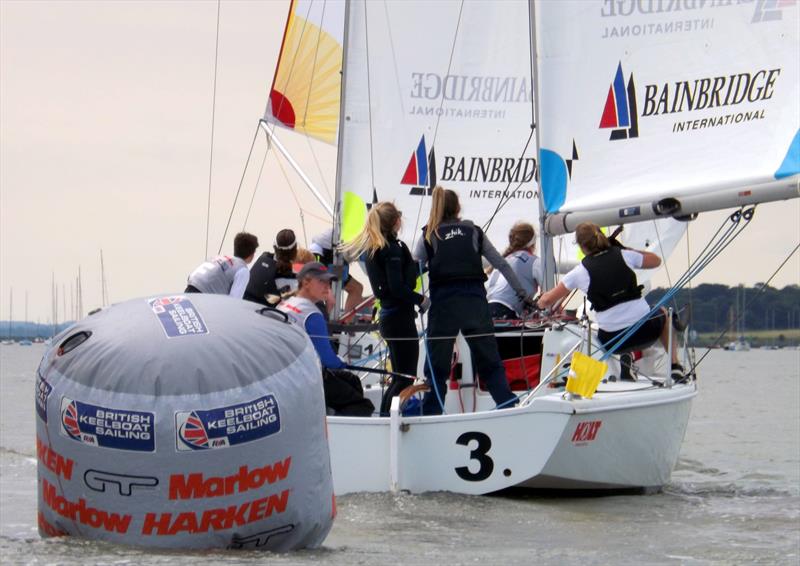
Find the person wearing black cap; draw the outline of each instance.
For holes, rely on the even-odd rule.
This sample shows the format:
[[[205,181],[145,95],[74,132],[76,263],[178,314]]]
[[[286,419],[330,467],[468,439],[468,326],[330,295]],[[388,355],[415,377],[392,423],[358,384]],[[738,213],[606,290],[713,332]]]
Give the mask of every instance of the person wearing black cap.
[[[370,416],[375,408],[372,402],[364,398],[362,386],[358,377],[345,370],[346,365],[333,350],[324,316],[316,303],[324,301],[330,292],[331,283],[337,277],[319,262],[311,262],[304,265],[297,276],[298,289],[295,295],[279,304],[277,308],[286,314],[290,322],[302,327],[310,337],[323,368],[323,383],[327,405],[335,414],[349,416]]]
[[[276,236],[273,246],[275,252],[265,252],[251,265],[249,282],[245,291],[243,298],[266,306],[270,304],[269,298],[280,300],[281,294],[295,289],[297,284],[295,275],[292,270],[292,264],[296,259],[298,248],[295,233],[290,229],[282,229]]]

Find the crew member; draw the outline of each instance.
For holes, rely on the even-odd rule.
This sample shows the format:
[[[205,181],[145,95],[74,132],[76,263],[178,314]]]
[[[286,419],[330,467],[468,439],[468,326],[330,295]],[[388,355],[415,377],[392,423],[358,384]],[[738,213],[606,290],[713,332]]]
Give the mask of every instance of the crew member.
[[[578,225],[575,232],[577,242],[586,257],[562,278],[557,286],[542,295],[538,302],[539,308],[549,308],[567,296],[572,289],[580,289],[586,294],[595,311],[599,328],[598,337],[601,344],[609,344],[650,312],[650,307],[644,298],[633,269],[652,269],[661,265],[661,258],[652,252],[627,249],[619,245],[613,245],[597,225],[587,222]],[[621,350],[642,349],[659,340],[666,351],[669,345],[669,328],[666,323],[667,311],[663,307],[659,312],[650,317],[630,336],[621,343],[614,342],[609,345]],[[678,362],[677,342],[673,335],[671,368],[672,379],[679,381],[685,379],[682,366]]]
[[[346,365],[333,351],[325,319],[316,303],[325,299],[330,292],[331,283],[337,277],[319,262],[311,262],[304,265],[297,276],[298,289],[296,294],[278,305],[278,309],[285,313],[291,322],[303,328],[309,336],[320,359],[323,370],[323,382],[326,404],[332,414],[347,416],[370,416],[375,408],[369,399],[364,398],[361,383],[357,376],[345,370]]]
[[[402,215],[392,202],[380,202],[371,206],[363,231],[342,249],[349,258],[357,258],[366,253],[365,266],[374,295],[380,302],[381,307],[379,321],[381,335],[388,344],[392,368],[396,372],[412,376],[416,374],[419,351],[415,306],[423,313],[430,305],[430,300],[414,290],[418,273],[417,267],[406,244],[397,237],[402,225]],[[380,415],[387,415],[390,409],[391,399],[414,382],[413,378],[394,375],[382,398]]]
[[[317,261],[327,266],[332,267],[334,263],[334,259],[333,228],[329,228],[313,237],[309,249],[314,255]],[[363,285],[349,274],[349,265],[344,262],[342,274],[343,289],[347,294],[347,298],[344,306],[345,312],[349,312],[356,308],[364,300],[363,293]],[[334,306],[332,302],[328,306],[330,307]]]
[[[484,286],[486,276],[483,270],[481,256],[485,257],[491,265],[502,273],[520,298],[525,299],[527,295],[511,267],[497,251],[481,229],[468,220],[459,219],[460,205],[456,192],[436,186],[432,194],[432,204],[428,223],[423,229],[423,237],[418,241],[414,251],[415,260],[427,263],[429,271],[431,307],[428,320],[427,343],[429,361],[425,369],[432,387],[423,400],[423,414],[441,414],[444,400],[446,381],[449,375],[455,336],[461,331],[468,343],[479,374],[484,381],[498,408],[507,408],[516,403],[516,397],[509,388],[495,337]]]
[[[244,294],[244,299],[262,304],[266,306],[279,301],[281,294],[295,290],[297,286],[296,277],[291,267],[296,257],[298,248],[295,233],[290,229],[282,229],[276,236],[273,246],[274,252],[264,252],[254,263],[250,270],[249,282]]]
[[[234,239],[234,256],[217,256],[205,262],[196,268],[190,275],[187,282],[186,293],[201,293],[224,294],[241,299],[249,282],[249,272],[247,266],[253,259],[256,250],[259,244],[257,237],[246,232],[239,232]]]
[[[508,237],[509,244],[502,255],[511,266],[518,279],[524,288],[527,296],[533,296],[538,293],[542,276],[542,269],[540,260],[534,253],[536,234],[532,225],[525,222],[518,222],[510,229]],[[499,270],[492,270],[487,286],[487,296],[491,315],[493,319],[502,319],[506,320],[519,319],[523,313],[524,303]]]

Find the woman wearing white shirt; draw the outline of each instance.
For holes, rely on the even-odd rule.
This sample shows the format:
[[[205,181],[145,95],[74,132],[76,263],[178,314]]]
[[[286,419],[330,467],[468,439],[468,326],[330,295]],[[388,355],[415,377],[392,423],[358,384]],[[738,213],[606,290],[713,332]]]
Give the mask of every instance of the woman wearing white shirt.
[[[511,229],[508,237],[509,245],[502,254],[515,273],[517,278],[524,288],[527,296],[531,297],[537,294],[540,286],[541,274],[541,263],[538,257],[533,253],[535,246],[535,230],[531,224],[524,222],[518,222]],[[519,319],[523,313],[523,302],[502,273],[498,270],[493,270],[487,284],[487,299],[489,303],[490,313],[493,319]]]
[[[601,343],[624,349],[644,348],[659,340],[666,351],[668,348],[669,327],[665,324],[667,313],[665,309],[651,316],[630,336],[617,346],[615,338],[626,333],[629,328],[649,313],[651,309],[642,294],[633,269],[650,269],[658,267],[661,263],[660,257],[650,252],[625,249],[612,244],[597,225],[587,222],[577,226],[575,233],[577,243],[586,256],[582,262],[565,275],[556,287],[542,295],[538,302],[539,308],[549,308],[568,295],[571,290],[579,289],[586,294],[596,312],[597,323],[599,327],[598,338]],[[673,337],[672,358],[672,378],[679,381],[684,378],[682,366],[678,362],[678,354],[675,340]]]

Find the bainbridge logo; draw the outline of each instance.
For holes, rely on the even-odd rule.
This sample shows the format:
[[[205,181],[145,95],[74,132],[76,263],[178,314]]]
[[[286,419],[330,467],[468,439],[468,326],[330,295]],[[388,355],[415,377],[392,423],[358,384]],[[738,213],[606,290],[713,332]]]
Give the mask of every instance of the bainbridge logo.
[[[797,4],[797,0],[758,0],[752,20],[752,23],[756,23],[782,20],[783,12],[783,8],[795,7]]]
[[[614,78],[609,88],[599,127],[601,129],[612,129],[609,140],[618,140],[638,137],[638,113],[633,75],[631,73],[626,86],[620,61]]]
[[[401,184],[412,186],[408,194],[418,196],[431,195],[432,190],[436,183],[435,160],[435,154],[432,147],[429,154],[426,150],[425,138],[423,134],[416,150],[412,154],[407,166],[404,174],[401,180]]]

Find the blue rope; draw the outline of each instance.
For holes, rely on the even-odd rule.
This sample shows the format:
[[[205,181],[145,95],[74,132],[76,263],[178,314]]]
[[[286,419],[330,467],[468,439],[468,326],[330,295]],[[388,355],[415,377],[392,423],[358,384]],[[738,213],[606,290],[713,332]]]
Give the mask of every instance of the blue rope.
[[[614,337],[595,351],[606,350],[599,360],[604,361],[614,354],[619,347],[631,336],[665,304],[673,298],[679,290],[704,269],[746,228],[754,213],[754,207],[745,211],[739,210],[728,217],[723,223],[698,257],[681,277],[656,303],[647,314],[632,325],[622,334]],[[717,241],[717,237],[729,219],[731,224]],[[746,223],[739,224],[744,217]]]
[[[428,334],[427,330],[425,326],[424,317],[420,315],[420,320],[425,343],[426,355],[426,361],[431,377],[432,387],[440,406],[442,410],[442,414],[445,414],[444,402],[438,388],[430,356],[428,353],[429,349]],[[421,289],[423,296],[425,295],[424,274],[422,262],[418,262],[418,270],[420,278]]]

